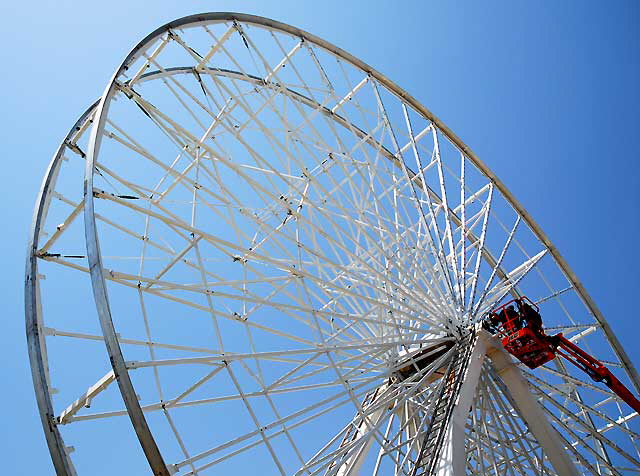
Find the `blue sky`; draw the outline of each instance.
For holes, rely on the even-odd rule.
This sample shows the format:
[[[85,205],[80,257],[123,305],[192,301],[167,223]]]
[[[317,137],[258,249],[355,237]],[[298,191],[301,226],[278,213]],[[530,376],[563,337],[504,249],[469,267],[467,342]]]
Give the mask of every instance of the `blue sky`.
[[[5,21],[0,60],[3,65],[0,126],[4,148],[2,202],[4,269],[1,279],[6,324],[2,360],[4,420],[0,436],[5,472],[12,474],[48,474],[52,472],[33,396],[25,342],[22,291],[25,248],[34,200],[46,167],[61,137],[85,107],[98,97],[112,73],[131,46],[156,27],[175,18],[201,11],[238,11],[262,15],[303,28],[360,57],[414,95],[461,137],[515,194],[550,237],[597,302],[634,362],[640,363],[640,349],[636,343],[634,299],[637,293],[635,272],[640,266],[634,237],[639,231],[638,120],[640,56],[640,5],[636,2],[555,1],[539,2],[404,2],[401,7],[391,2],[362,1],[194,2],[138,2],[115,0],[108,4],[76,1],[14,2],[3,6]]]

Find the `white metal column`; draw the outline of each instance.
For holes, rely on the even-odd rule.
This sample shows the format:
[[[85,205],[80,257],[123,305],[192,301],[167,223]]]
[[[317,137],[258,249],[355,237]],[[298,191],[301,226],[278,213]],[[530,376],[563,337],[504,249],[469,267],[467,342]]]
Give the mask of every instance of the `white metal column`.
[[[435,474],[439,476],[454,476],[466,474],[466,468],[465,427],[469,412],[474,399],[482,368],[487,352],[490,334],[483,332],[479,332],[469,359],[467,370],[463,376],[463,381],[451,417]]]
[[[404,429],[404,441],[409,442],[406,447],[406,451],[408,455],[415,454],[416,458],[420,451],[420,438],[419,438],[422,421],[422,413],[418,410],[418,406],[410,400],[405,400],[397,414],[401,424]]]
[[[382,418],[383,418],[387,408],[384,404],[378,408],[363,416],[357,415],[355,420],[359,420],[357,432],[352,441],[357,441],[366,437],[366,441],[357,448],[347,460],[343,462],[336,473],[336,476],[353,476],[357,475],[369,452],[375,439],[374,433],[379,425]],[[381,395],[387,387],[384,384],[380,389]],[[375,399],[369,403],[369,406],[378,404]],[[362,411],[366,411],[365,407]]]
[[[490,337],[490,344],[487,352],[491,359],[495,369],[505,384],[518,409],[520,414],[526,422],[530,430],[542,448],[558,475],[563,476],[574,476],[579,474],[572,461],[565,450],[562,440],[556,431],[550,424],[540,405],[533,396],[525,379],[510,356],[496,337]],[[487,334],[485,330],[480,332]]]
[[[494,367],[506,386],[515,403],[520,414],[528,425],[529,429],[541,446],[558,475],[563,476],[574,476],[579,474],[567,453],[560,437],[550,424],[541,407],[531,393],[527,383],[511,357],[504,349],[500,341],[484,330],[478,330],[478,335],[471,355],[466,373],[452,413],[436,472],[437,476],[460,476],[466,474],[465,426],[476,391],[485,357],[490,357]]]

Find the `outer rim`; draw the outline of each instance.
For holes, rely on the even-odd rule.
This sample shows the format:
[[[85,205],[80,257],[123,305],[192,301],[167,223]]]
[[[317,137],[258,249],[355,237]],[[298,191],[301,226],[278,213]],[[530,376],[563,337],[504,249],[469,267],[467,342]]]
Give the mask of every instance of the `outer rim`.
[[[40,324],[37,283],[37,255],[39,234],[43,219],[48,209],[50,188],[59,170],[59,165],[66,147],[66,143],[72,136],[78,126],[85,122],[88,117],[94,112],[98,102],[96,101],[78,119],[64,138],[49,165],[41,186],[36,202],[29,238],[27,252],[25,282],[25,317],[27,344],[34,389],[41,420],[49,450],[56,473],[61,476],[73,476],[75,472],[69,458],[64,442],[56,424],[51,395],[47,382],[44,361],[44,350],[42,330]]]
[[[30,366],[36,399],[43,429],[56,474],[62,476],[72,476],[76,474],[66,449],[66,445],[57,425],[51,392],[47,383],[45,362],[46,345],[43,340],[41,320],[41,313],[39,303],[40,296],[37,288],[39,236],[43,220],[46,216],[49,207],[51,187],[55,182],[67,143],[80,126],[94,113],[100,101],[98,99],[86,109],[75,122],[61,142],[46,170],[35,204],[33,217],[29,235],[26,258],[24,295],[25,301],[25,326]],[[147,73],[141,77],[142,81],[175,73],[172,71]]]
[[[617,355],[626,366],[636,390],[640,393],[640,376],[601,312],[576,275],[545,233],[503,183],[460,138],[429,110],[407,92],[369,65],[338,47],[314,35],[293,26],[263,17],[248,14],[229,12],[216,12],[190,15],[170,22],[151,33],[132,49],[114,77],[121,73],[136,57],[136,53],[155,37],[173,28],[197,25],[204,22],[217,21],[236,21],[270,27],[303,38],[324,48],[334,54],[350,62],[377,80],[395,94],[404,100],[437,126],[444,135],[463,152],[486,177],[490,179],[523,219],[552,255],[585,304],[602,327]],[[93,153],[91,149],[90,156],[93,161]]]
[[[39,299],[36,276],[38,257],[38,239],[42,221],[47,214],[51,188],[59,171],[60,162],[63,157],[67,141],[72,138],[78,127],[85,123],[88,117],[95,112],[99,100],[97,100],[79,117],[61,143],[47,169],[35,207],[27,257],[27,265],[25,287],[25,307],[28,348],[34,382],[34,387],[46,437],[57,474],[70,476],[76,474],[68,454],[62,437],[55,422],[55,415],[50,391],[46,381],[44,361],[46,344],[42,344],[40,337],[42,331],[40,310],[37,301]],[[176,74],[183,74],[192,72],[192,67],[172,67],[165,70],[146,73],[141,76],[140,82]],[[483,250],[484,257],[493,267],[497,262],[488,250]],[[384,152],[390,160],[394,159],[393,154],[384,148]],[[312,100],[295,93],[301,102]],[[498,268],[498,273],[504,277],[503,268]],[[338,115],[331,114],[336,120],[340,119]],[[234,74],[232,71],[222,70],[226,73]],[[257,81],[262,78],[249,77]],[[455,213],[450,211],[456,220]]]
[[[583,302],[598,322],[617,356],[623,364],[636,390],[640,393],[640,376],[604,317],[580,281],[548,237],[504,184],[471,150],[461,139],[416,99],[371,66],[332,44],[301,29],[260,16],[229,12],[215,12],[191,15],[170,22],[160,27],[148,35],[131,50],[108,84],[98,105],[90,139],[84,185],[85,206],[84,210],[86,243],[95,301],[109,355],[126,407],[146,456],[155,474],[170,475],[151,433],[137,398],[129,376],[111,317],[105,280],[102,270],[102,263],[94,213],[93,190],[93,170],[96,156],[99,151],[102,137],[98,133],[104,125],[109,106],[108,100],[114,91],[116,80],[138,56],[139,52],[158,36],[172,29],[198,25],[204,23],[236,21],[270,28],[302,38],[349,62],[378,81],[391,92],[402,99],[436,126],[498,189],[550,253]]]

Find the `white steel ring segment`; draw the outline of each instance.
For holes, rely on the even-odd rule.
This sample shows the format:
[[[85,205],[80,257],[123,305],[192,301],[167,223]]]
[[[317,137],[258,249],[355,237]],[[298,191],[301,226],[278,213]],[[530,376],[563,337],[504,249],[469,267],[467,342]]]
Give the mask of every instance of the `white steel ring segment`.
[[[25,292],[26,304],[25,311],[28,347],[34,382],[34,387],[44,430],[53,462],[57,474],[64,475],[76,474],[68,460],[70,456],[58,429],[57,419],[53,406],[50,389],[46,382],[45,368],[47,364],[45,356],[46,344],[41,338],[44,334],[41,312],[41,307],[36,300],[40,299],[37,289],[37,271],[40,233],[42,223],[46,217],[52,193],[55,192],[55,186],[58,170],[64,157],[65,148],[78,129],[86,127],[86,123],[94,112],[98,103],[96,100],[79,118],[61,143],[48,168],[36,204],[30,239],[25,282]],[[176,67],[165,70],[146,73],[140,78],[140,82],[157,79],[178,74],[192,74],[193,67]],[[224,70],[215,70],[214,74],[233,76],[241,80],[260,80],[260,78],[251,78],[232,71]],[[294,91],[290,91],[294,98],[312,107],[319,107],[311,100]],[[488,250],[484,250],[487,259],[493,267],[495,261]],[[380,146],[389,159],[393,160],[393,154]],[[364,138],[367,134],[360,130],[356,131]],[[340,117],[332,113],[333,118],[340,122]],[[324,106],[323,111],[328,114],[329,110]],[[434,199],[438,199],[434,191]],[[452,210],[451,214],[456,217]]]
[[[55,192],[55,180],[51,177],[56,177],[63,151],[72,134],[79,128],[85,129],[86,123],[93,112],[97,103],[95,103],[77,122],[63,142],[60,149],[54,158],[47,174],[43,185],[44,193],[43,199],[38,201],[36,208],[36,215],[40,222],[46,217],[48,209],[47,205],[51,194]],[[177,67],[161,71],[157,71],[144,74],[140,80],[145,81],[180,74],[190,74],[194,70],[189,67]],[[42,347],[38,341],[36,346],[29,349],[35,352],[33,358],[38,365],[33,367],[35,373],[38,366],[41,370],[46,363]],[[39,333],[43,332],[43,327],[37,316],[30,315],[28,307],[27,312],[28,322],[34,322],[35,333],[30,333],[30,337]],[[43,381],[34,383],[37,395],[48,395],[47,401],[51,404],[49,388]],[[33,261],[32,265],[37,265],[38,251],[39,225],[33,235],[35,246],[29,258]],[[252,79],[234,72],[225,70],[215,70],[211,74],[234,76],[238,79],[251,81]],[[64,445],[58,445],[50,449],[54,461],[58,461],[59,448],[63,448],[62,458],[66,459],[68,455],[64,449]],[[313,101],[290,90],[296,99],[314,108],[319,107]],[[53,430],[57,433],[56,420],[45,415],[54,415],[53,411],[47,411],[45,407],[42,411],[43,419],[53,422]],[[379,144],[376,144],[390,160],[394,159],[393,155]],[[31,281],[31,287],[27,290],[27,294],[37,292],[35,281]],[[56,464],[58,474],[71,474],[68,470],[67,473]],[[495,265],[495,261],[486,249],[487,254],[486,259]],[[363,138],[367,135],[358,129],[357,134]],[[47,425],[44,429],[47,434],[51,427]],[[336,115],[332,116],[337,120],[342,120]],[[329,113],[328,109],[324,108],[325,113]],[[438,198],[434,191],[434,199]],[[36,306],[36,314],[40,308]],[[252,78],[257,81],[261,78]]]
[[[81,135],[88,129],[87,123],[96,110],[99,100],[97,100],[78,118],[62,141],[47,168],[36,201],[29,237],[26,261],[25,276],[25,326],[29,359],[36,400],[45,436],[56,474],[63,476],[71,476],[76,474],[70,459],[70,455],[59,429],[59,422],[54,409],[51,389],[47,382],[47,346],[45,338],[47,325],[43,322],[41,299],[38,287],[38,264],[43,226],[49,211],[49,206],[54,193],[61,165],[70,142],[78,131],[82,130]],[[167,72],[157,71],[146,73],[139,78],[141,82],[175,74],[187,74],[191,69],[178,68]]]
[[[37,287],[38,273],[38,258],[39,240],[40,232],[50,199],[51,188],[55,180],[67,143],[76,131],[91,115],[97,105],[97,101],[85,111],[76,122],[60,145],[47,170],[37,199],[29,239],[26,264],[25,289],[25,315],[26,333],[29,358],[36,399],[48,447],[56,473],[61,476],[71,476],[75,474],[65,445],[57,425],[56,418],[53,408],[50,389],[47,383],[44,353],[44,332],[41,326],[41,321],[38,291]]]
[[[537,236],[552,254],[587,306],[602,326],[608,339],[613,346],[621,361],[625,364],[627,372],[631,373],[634,385],[638,385],[636,373],[628,359],[593,304],[568,268],[532,221],[503,186],[463,144],[435,118],[408,95],[363,63],[338,49],[300,30],[268,20],[246,15],[232,14],[206,14],[189,17],[173,22],[158,30],[144,40],[129,56],[114,78],[114,80],[127,65],[134,61],[139,53],[149,42],[168,29],[200,24],[238,20],[245,23],[252,23],[298,36],[327,50],[366,72],[421,113],[432,122],[492,181],[535,232]],[[126,371],[109,312],[106,290],[97,240],[92,201],[93,181],[93,165],[98,153],[101,137],[99,132],[105,121],[110,98],[114,92],[114,81],[112,81],[101,101],[98,112],[99,119],[94,126],[89,156],[85,186],[87,205],[85,209],[88,253],[91,266],[93,286],[101,321],[116,374],[123,392],[130,392],[128,401],[125,396],[134,425],[141,417],[143,426],[135,427],[139,435],[149,434]],[[164,464],[158,454],[153,467],[162,470]],[[152,447],[147,456],[155,452]]]
[[[392,92],[412,106],[431,122],[464,153],[507,199],[552,255],[585,304],[602,327],[621,361],[625,364],[636,390],[640,393],[640,376],[601,312],[578,278],[541,228],[503,183],[456,134],[452,131],[430,111],[408,93],[385,76],[364,62],[338,47],[318,37],[298,28],[267,18],[240,13],[228,12],[215,12],[191,15],[173,21],[155,30],[133,48],[114,76],[117,77],[131,63],[136,59],[141,49],[163,33],[173,28],[192,26],[202,24],[235,20],[244,23],[259,25],[291,34],[317,45],[352,64],[377,80]],[[114,85],[110,84],[107,88],[100,103],[100,111],[106,94],[112,94]],[[88,156],[93,160],[93,149]]]

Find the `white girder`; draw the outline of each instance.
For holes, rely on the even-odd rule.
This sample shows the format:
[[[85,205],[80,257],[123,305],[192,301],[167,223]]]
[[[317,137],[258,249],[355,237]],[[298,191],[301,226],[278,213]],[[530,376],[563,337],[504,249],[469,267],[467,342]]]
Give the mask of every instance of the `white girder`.
[[[306,32],[259,17],[234,14],[209,14],[173,22],[148,37],[128,57],[100,103],[91,144],[76,144],[91,124],[84,119],[61,149],[87,159],[87,204],[57,190],[58,156],[43,188],[34,229],[27,284],[30,355],[45,430],[59,474],[71,474],[57,426],[129,414],[154,472],[197,474],[265,449],[279,474],[297,466],[302,474],[322,474],[336,458],[341,472],[362,471],[408,473],[444,362],[442,356],[383,394],[387,411],[379,407],[357,434],[365,443],[349,456],[327,443],[315,458],[307,459],[308,441],[295,436],[297,431],[352,407],[363,416],[362,398],[397,372],[393,362],[411,346],[429,345],[458,325],[476,321],[506,295],[523,288],[557,310],[554,327],[576,330],[573,339],[606,347],[635,384],[636,372],[585,291],[545,236],[497,178],[440,121],[399,88],[365,64]],[[544,452],[531,440],[522,421],[539,414],[522,388],[522,377],[504,364],[508,394],[477,364],[462,388],[451,427],[448,471],[546,473],[545,457],[564,472],[569,466],[564,455],[548,453],[554,434],[541,422],[536,431]],[[45,339],[95,342],[102,335],[42,320],[37,297],[37,262],[83,274],[90,270],[110,356],[126,406],[83,408],[92,396],[108,394],[100,381],[80,399],[53,412]],[[622,411],[611,393],[566,371],[544,367],[528,380],[538,394],[559,378],[573,390],[540,398],[546,415],[555,420],[581,471],[638,463],[634,415]],[[195,452],[180,424],[179,410],[215,408],[233,403],[255,426],[226,441],[209,441]],[[214,334],[207,341],[177,339],[180,333],[158,335],[158,306],[179,306],[187,319],[195,313],[208,319]],[[165,157],[116,114],[119,106],[134,107],[176,150]],[[87,225],[88,264],[64,242],[83,208]],[[237,352],[222,330],[235,324],[246,333],[246,346]],[[43,223],[52,198],[66,210],[57,229]],[[167,435],[147,426],[145,412],[161,411],[170,430]],[[201,372],[169,390],[164,372]],[[117,288],[115,309],[127,308],[133,315],[111,314],[106,283]],[[591,314],[586,317],[562,299],[578,296]],[[174,110],[147,89],[150,83],[176,102]],[[139,401],[130,373],[139,372],[146,400]],[[256,39],[261,30],[272,36],[274,56]],[[162,454],[175,444],[182,457],[165,465]],[[124,168],[108,152],[111,145],[132,161]],[[138,318],[144,334],[132,335],[125,324]],[[212,383],[230,385],[225,394],[205,393]],[[206,47],[196,46],[187,32],[204,34]],[[284,350],[264,347],[264,335],[283,344]],[[175,66],[169,52],[177,46],[185,63]],[[510,408],[508,398],[527,408],[522,416]],[[294,407],[279,403],[285,395],[304,404]],[[567,280],[545,275],[552,264]],[[290,457],[275,449],[284,440]],[[235,70],[217,68],[220,57]],[[47,414],[64,416],[54,426]],[[118,301],[130,291],[133,304]],[[249,56],[235,55],[234,42]],[[325,52],[338,64],[331,71]],[[607,422],[596,429],[591,417]],[[306,74],[305,60],[318,81]],[[119,104],[109,111],[109,104],[117,95]],[[148,349],[145,358],[131,349]],[[471,452],[464,455],[463,434]],[[135,176],[138,165],[146,172]]]

